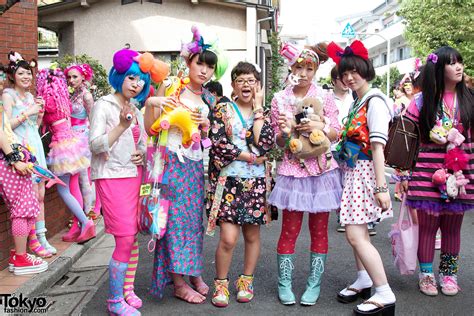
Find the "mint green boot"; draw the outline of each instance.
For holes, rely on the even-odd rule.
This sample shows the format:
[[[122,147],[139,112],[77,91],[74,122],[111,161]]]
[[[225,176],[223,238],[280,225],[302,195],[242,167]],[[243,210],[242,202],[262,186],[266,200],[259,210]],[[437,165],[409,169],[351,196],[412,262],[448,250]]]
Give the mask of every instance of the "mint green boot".
[[[320,254],[311,252],[310,271],[310,275],[307,280],[306,290],[301,298],[301,305],[314,305],[318,299],[320,294],[320,287],[322,275],[324,272],[324,267],[326,259],[327,254]]]
[[[278,266],[278,292],[279,298],[281,303],[285,305],[290,305],[295,304],[295,296],[292,290],[292,272],[294,269],[293,261],[294,257],[294,254],[277,254]]]

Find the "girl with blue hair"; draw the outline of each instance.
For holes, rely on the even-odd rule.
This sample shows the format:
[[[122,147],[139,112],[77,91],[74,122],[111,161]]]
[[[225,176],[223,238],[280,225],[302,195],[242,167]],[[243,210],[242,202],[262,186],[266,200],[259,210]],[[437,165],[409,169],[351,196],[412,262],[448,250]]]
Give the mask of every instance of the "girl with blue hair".
[[[116,246],[109,265],[109,284],[108,311],[114,315],[141,315],[137,309],[141,307],[142,302],[134,292],[134,279],[138,261],[137,220],[137,210],[144,158],[146,137],[144,126],[143,116],[131,99],[142,103],[149,93],[151,79],[157,83],[162,79],[156,69],[163,68],[167,74],[168,66],[155,60],[152,55],[148,53],[140,54],[134,50],[124,49],[115,53],[113,60],[113,66],[109,74],[109,81],[116,92],[98,99],[91,111],[90,145],[92,154],[91,171],[91,178],[96,181],[96,190],[101,201],[106,233],[114,235]]]

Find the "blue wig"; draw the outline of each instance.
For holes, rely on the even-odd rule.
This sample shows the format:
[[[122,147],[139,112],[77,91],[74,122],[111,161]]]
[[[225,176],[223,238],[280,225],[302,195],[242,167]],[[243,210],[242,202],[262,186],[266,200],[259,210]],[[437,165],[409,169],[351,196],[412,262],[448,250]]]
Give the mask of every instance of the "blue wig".
[[[130,76],[139,76],[145,83],[142,90],[134,99],[141,103],[145,101],[149,94],[150,90],[150,85],[151,79],[149,73],[143,73],[140,69],[138,63],[133,62],[129,69],[124,73],[118,73],[114,67],[112,67],[109,73],[109,82],[111,85],[117,92],[122,93],[122,86],[124,81],[126,77]]]

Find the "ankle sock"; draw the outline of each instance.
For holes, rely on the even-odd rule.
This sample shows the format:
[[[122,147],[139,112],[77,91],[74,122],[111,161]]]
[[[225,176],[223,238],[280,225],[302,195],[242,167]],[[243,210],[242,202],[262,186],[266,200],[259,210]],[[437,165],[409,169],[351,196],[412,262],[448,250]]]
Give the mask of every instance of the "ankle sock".
[[[357,272],[358,277],[356,281],[349,286],[350,288],[359,289],[363,289],[372,287],[373,283],[371,279],[366,270],[361,270]],[[348,296],[353,294],[354,296],[355,292],[345,289],[343,289],[340,293],[340,294]]]
[[[385,305],[395,303],[396,299],[394,294],[389,285],[385,284],[375,288],[375,294],[368,300],[371,301],[376,302]],[[358,307],[358,309],[362,311],[369,311],[373,310],[377,308],[378,307],[372,304],[360,304],[356,306]]]
[[[420,268],[420,272],[423,273],[427,273],[432,274],[433,272],[433,262],[425,263],[420,262],[419,264]]]

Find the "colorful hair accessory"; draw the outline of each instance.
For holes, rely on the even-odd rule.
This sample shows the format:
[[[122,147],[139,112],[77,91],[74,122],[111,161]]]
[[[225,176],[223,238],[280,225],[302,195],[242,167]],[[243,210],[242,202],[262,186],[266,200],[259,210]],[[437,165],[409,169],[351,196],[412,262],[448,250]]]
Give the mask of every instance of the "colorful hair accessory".
[[[74,69],[78,71],[84,78],[85,80],[90,82],[92,80],[93,76],[93,70],[89,64],[71,64],[71,65],[67,67],[64,71],[65,76],[67,77],[69,71]]]
[[[28,62],[22,57],[20,53],[12,51],[11,50],[8,54],[9,65],[6,68],[6,72],[12,76],[13,76],[18,69],[20,67],[24,67],[35,68],[37,65],[35,58]]]
[[[169,65],[157,59],[155,59],[151,53],[145,52],[147,53],[140,54],[134,57],[133,56],[133,60],[138,63],[141,71],[145,73],[149,73],[152,79],[155,83],[162,82],[168,75],[170,71]]]
[[[114,54],[113,59],[113,66],[118,73],[124,73],[128,71],[134,62],[133,57],[135,57],[139,55],[139,53],[133,50],[129,49],[121,49]]]
[[[193,40],[189,43],[183,43],[182,46],[180,55],[188,61],[193,55],[200,54],[205,51],[209,51],[213,53],[217,56],[217,63],[215,66],[214,77],[218,80],[223,76],[228,66],[228,61],[226,57],[218,47],[217,40],[211,43],[205,43],[204,39],[199,30],[196,26],[192,26],[191,30],[193,34]]]
[[[334,62],[338,65],[342,57],[352,56],[356,56],[360,57],[365,60],[368,60],[368,51],[361,41],[355,40],[351,45],[343,49],[338,45],[336,43],[332,42],[327,46],[327,50],[328,56],[332,58]]]
[[[436,64],[438,60],[438,56],[434,53],[430,53],[427,58],[427,62],[430,61],[434,64]]]
[[[287,59],[289,65],[291,66],[297,63],[301,63],[305,61],[308,63],[314,63],[319,66],[319,56],[315,52],[310,49],[305,48],[300,50],[297,47],[290,43],[285,43],[282,47],[279,52],[283,57]]]

